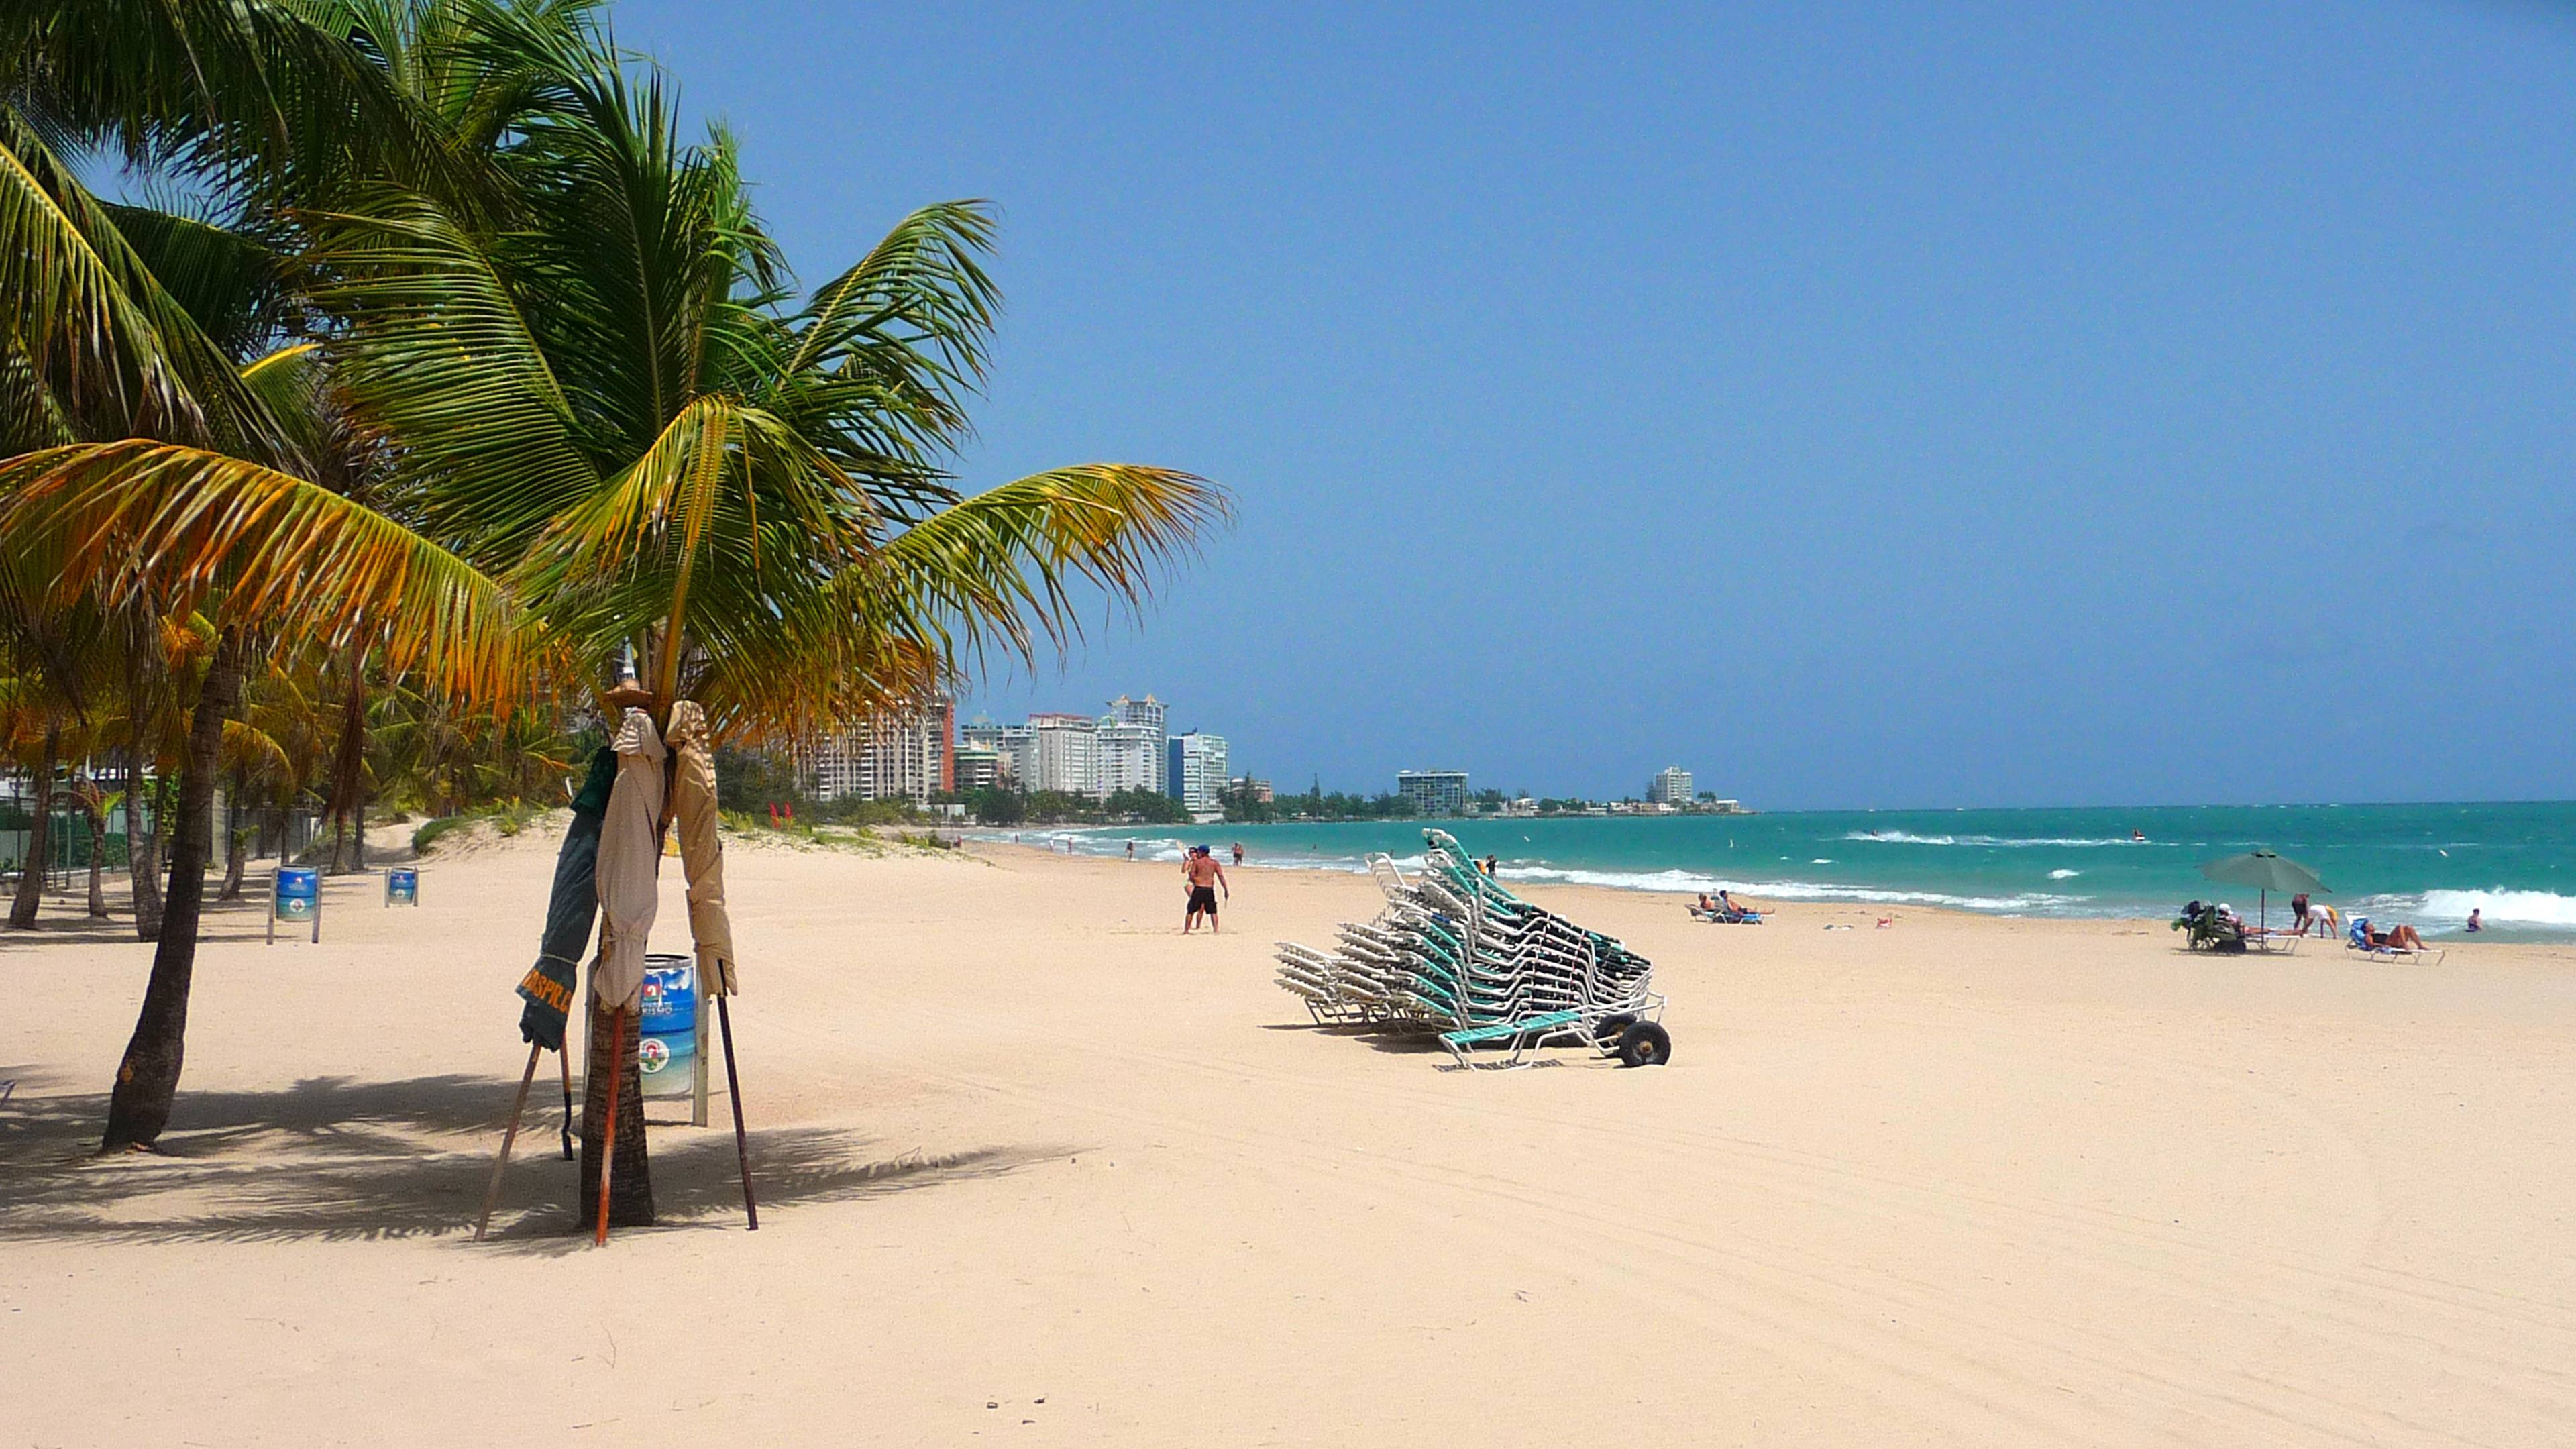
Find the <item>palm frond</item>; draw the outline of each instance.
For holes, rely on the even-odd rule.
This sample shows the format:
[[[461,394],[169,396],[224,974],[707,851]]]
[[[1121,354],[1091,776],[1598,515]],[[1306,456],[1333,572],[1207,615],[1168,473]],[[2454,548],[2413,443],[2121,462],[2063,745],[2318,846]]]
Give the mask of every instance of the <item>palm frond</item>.
[[[0,528],[63,538],[68,588],[88,587],[107,608],[146,591],[193,608],[200,603],[222,623],[252,626],[308,645],[336,650],[356,638],[374,638],[395,669],[415,669],[442,691],[507,706],[537,643],[496,581],[394,520],[309,482],[244,460],[182,446],[129,441],[45,450],[0,463]]]
[[[112,217],[12,109],[0,105],[0,312],[38,375],[51,378],[58,407],[104,430],[170,436],[255,451],[273,442],[273,431],[258,404],[240,389],[229,363],[123,236]]]
[[[834,574],[811,598],[762,629],[741,629],[721,642],[709,636],[686,691],[706,705],[720,733],[785,740],[916,697],[994,648],[1023,661],[1078,635],[1086,588],[1135,607],[1148,598],[1160,574],[1194,548],[1197,538],[1232,516],[1224,491],[1190,474],[1135,465],[1097,464],[1052,470],[974,496],[905,530]],[[691,630],[705,629],[705,616],[692,611]]]
[[[350,320],[331,346],[334,377],[356,411],[374,420],[403,442],[392,466],[419,485],[429,526],[442,537],[464,538],[473,557],[490,568],[516,561],[550,520],[591,496],[602,483],[599,470],[576,442],[577,420],[517,291],[483,242],[424,198],[383,190],[364,197],[369,209],[315,217],[316,303]]]

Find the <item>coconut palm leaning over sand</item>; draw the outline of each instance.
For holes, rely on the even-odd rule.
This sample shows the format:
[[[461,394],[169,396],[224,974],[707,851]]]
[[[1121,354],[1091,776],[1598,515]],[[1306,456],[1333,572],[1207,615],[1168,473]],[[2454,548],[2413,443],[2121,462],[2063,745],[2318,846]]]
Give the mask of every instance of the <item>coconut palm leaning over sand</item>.
[[[183,773],[182,820],[202,820],[224,718],[256,651],[369,657],[405,686],[495,714],[551,698],[588,699],[626,652],[642,663],[657,724],[680,697],[704,704],[719,739],[774,740],[908,699],[990,648],[1024,659],[1069,637],[1083,584],[1130,603],[1227,508],[1221,492],[1187,473],[1112,463],[1058,469],[963,498],[942,467],[969,429],[962,405],[980,380],[996,298],[981,265],[991,222],[972,202],[924,208],[803,303],[752,209],[725,137],[682,143],[671,93],[656,70],[620,55],[577,6],[347,5],[336,12],[384,84],[350,78],[329,105],[391,108],[402,122],[365,156],[241,141],[247,185],[301,190],[286,215],[316,394],[382,445],[366,501],[324,487],[292,428],[230,369],[201,368],[211,403],[159,357],[196,342],[187,317],[137,310],[155,284],[147,269],[98,263],[112,233],[58,206],[0,204],[9,255],[61,260],[0,264],[1,302],[40,325],[13,343],[30,356],[157,384],[162,417],[247,418],[241,427],[141,428],[114,442],[95,432],[0,463],[0,520],[12,549],[47,539],[73,562],[74,593],[110,610],[144,601],[209,619],[222,642],[199,690]],[[182,832],[161,951],[111,1112],[107,1145],[147,1145],[166,1121],[177,1078],[204,845]],[[650,1220],[640,1110],[620,1112],[613,1221]],[[496,82],[466,106],[455,83],[407,91],[435,75]],[[254,137],[214,105],[197,119],[212,135]],[[630,1014],[621,1094],[639,1099]],[[20,194],[71,195],[76,184],[58,172]],[[0,142],[34,148],[35,130],[19,123]],[[194,104],[136,84],[150,106]],[[238,7],[282,26],[282,6]]]

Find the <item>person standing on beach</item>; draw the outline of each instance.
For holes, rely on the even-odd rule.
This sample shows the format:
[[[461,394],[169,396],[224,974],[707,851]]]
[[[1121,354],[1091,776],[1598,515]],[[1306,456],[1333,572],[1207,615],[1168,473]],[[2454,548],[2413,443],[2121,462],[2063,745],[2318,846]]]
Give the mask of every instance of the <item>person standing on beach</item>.
[[[1184,873],[1188,888],[1184,934],[1191,933],[1201,912],[1207,916],[1212,935],[1218,931],[1218,890],[1221,886],[1230,900],[1230,885],[1226,882],[1223,870],[1207,845],[1194,848],[1185,858]]]
[[[1132,863],[1135,858],[1135,842],[1131,839],[1126,842],[1125,852],[1127,860]]]

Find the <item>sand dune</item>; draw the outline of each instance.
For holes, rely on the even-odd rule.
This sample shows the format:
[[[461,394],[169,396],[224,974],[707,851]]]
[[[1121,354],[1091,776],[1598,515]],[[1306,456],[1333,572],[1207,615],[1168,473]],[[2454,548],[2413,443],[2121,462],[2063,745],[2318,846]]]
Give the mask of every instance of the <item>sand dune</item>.
[[[2576,951],[2480,945],[2425,969],[2319,951],[2285,960],[2185,958],[2162,926],[2002,922],[1911,911],[1882,932],[1865,912],[1795,906],[1761,929],[1695,926],[1671,900],[1561,887],[1530,893],[1652,956],[1673,1002],[1674,1065],[1629,1073],[1595,1061],[1471,1077],[1403,1045],[1316,1030],[1269,980],[1268,945],[1373,909],[1364,879],[1244,870],[1221,939],[1181,938],[1172,868],[1015,852],[884,859],[738,848],[730,868],[748,991],[737,1008],[764,1228],[742,1232],[728,1137],[660,1106],[652,1150],[667,1223],[593,1251],[573,1238],[550,1092],[513,1169],[497,1245],[465,1241],[520,1060],[510,988],[534,943],[552,842],[533,837],[425,869],[420,910],[380,910],[367,882],[333,883],[324,945],[261,945],[254,912],[223,914],[199,963],[186,1088],[163,1158],[87,1158],[149,949],[82,928],[0,938],[0,1078],[0,1361],[12,1444],[610,1443],[642,1433],[716,1443],[1380,1444],[1402,1442],[1768,1444],[2553,1444],[2576,1422]],[[680,945],[676,871],[656,945]]]

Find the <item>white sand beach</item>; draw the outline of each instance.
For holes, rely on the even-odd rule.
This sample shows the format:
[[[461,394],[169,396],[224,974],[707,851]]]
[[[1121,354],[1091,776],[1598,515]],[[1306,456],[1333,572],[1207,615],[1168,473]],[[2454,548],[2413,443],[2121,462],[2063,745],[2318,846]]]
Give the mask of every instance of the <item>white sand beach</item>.
[[[2289,959],[2186,957],[2160,923],[2052,924],[1794,904],[1760,929],[1694,925],[1677,899],[1562,887],[1528,893],[1655,959],[1676,1060],[1637,1072],[1589,1059],[1507,1074],[1442,1071],[1437,1053],[1315,1028],[1271,979],[1270,948],[1375,909],[1363,877],[1239,870],[1222,937],[1181,938],[1175,868],[1015,851],[876,859],[736,844],[730,883],[746,983],[736,1013],[763,1226],[744,1232],[729,1133],[656,1106],[652,1166],[665,1221],[596,1249],[573,1237],[550,1059],[491,1243],[467,1240],[521,1061],[512,991],[539,928],[553,841],[533,831],[495,850],[425,862],[419,910],[383,910],[368,879],[332,881],[323,944],[263,945],[254,908],[227,908],[198,959],[185,1083],[162,1157],[90,1157],[150,949],[50,908],[46,931],[0,936],[0,1264],[0,1439],[12,1445],[875,1444],[1297,1445],[1449,1442],[1890,1445],[2548,1445],[2576,1418],[2576,948],[2465,945],[2438,966],[2388,965],[2317,943]],[[673,870],[656,947],[685,940]]]

